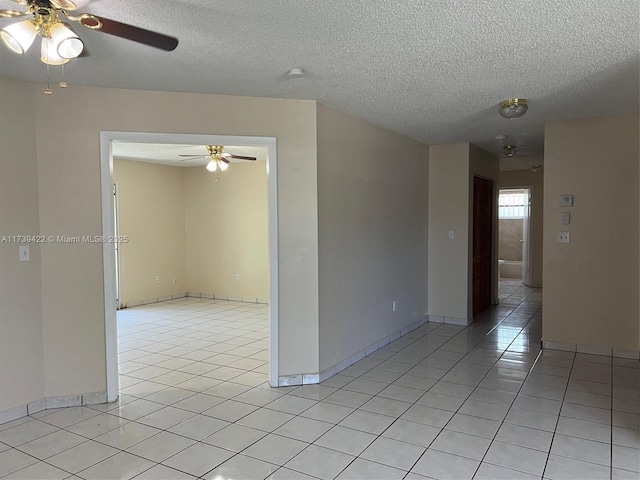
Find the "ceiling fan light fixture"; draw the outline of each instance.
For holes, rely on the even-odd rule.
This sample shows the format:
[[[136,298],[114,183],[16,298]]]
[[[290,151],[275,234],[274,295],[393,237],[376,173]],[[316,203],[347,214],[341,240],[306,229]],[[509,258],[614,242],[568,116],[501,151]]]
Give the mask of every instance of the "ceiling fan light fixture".
[[[218,165],[216,161],[212,159],[212,160],[209,161],[205,168],[210,172],[214,172],[218,169]]]
[[[84,45],[81,39],[65,24],[61,22],[58,22],[51,26],[50,31],[51,40],[56,49],[56,52],[59,57],[65,59],[70,59],[78,57],[83,52]]]
[[[64,10],[73,11],[82,8],[88,4],[90,0],[50,0],[50,2],[53,6]]]
[[[507,157],[509,158],[513,157],[516,153],[517,148],[516,145],[505,145],[502,149],[503,154]]]
[[[509,119],[513,119],[518,118],[522,116],[527,112],[528,108],[528,103],[526,99],[522,98],[512,98],[504,100],[499,103],[499,112],[502,117]]]
[[[41,60],[44,64],[55,66],[59,65],[63,65],[69,62],[69,58],[64,58],[59,55],[58,50],[58,46],[51,38],[43,37],[41,47]]]
[[[220,171],[225,171],[229,166],[226,162],[219,160],[218,159],[218,164]]]
[[[7,47],[14,52],[18,54],[24,54],[30,47],[33,43],[38,32],[38,29],[34,22],[29,19],[9,25],[0,31],[0,36]]]

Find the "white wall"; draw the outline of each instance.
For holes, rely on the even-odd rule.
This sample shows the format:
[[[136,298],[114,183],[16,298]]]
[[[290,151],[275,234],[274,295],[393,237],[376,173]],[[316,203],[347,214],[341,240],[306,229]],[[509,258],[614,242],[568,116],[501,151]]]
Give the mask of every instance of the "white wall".
[[[42,398],[44,391],[40,251],[40,244],[22,242],[14,243],[10,237],[20,235],[38,235],[40,231],[38,209],[38,183],[35,144],[33,140],[35,128],[35,112],[32,87],[25,83],[0,76],[0,90],[2,94],[2,108],[0,112],[0,413]],[[19,245],[30,245],[31,262],[19,262]]]
[[[625,115],[549,123],[545,128],[543,281],[544,288],[543,340],[635,351],[639,350],[639,210],[639,128],[638,115]],[[559,195],[574,195],[574,207],[560,208]],[[557,231],[568,231],[572,235],[570,244],[556,243]],[[560,225],[560,215],[564,210],[571,213],[571,225]]]
[[[124,306],[132,302],[155,299],[186,292],[187,288],[186,262],[185,199],[185,181],[183,168],[114,158],[113,179],[118,183],[118,210],[119,236],[126,236],[129,241],[119,244],[120,288],[120,303]],[[160,277],[160,283],[156,283],[156,276]]]
[[[276,137],[278,142],[278,172],[280,336],[279,362],[281,375],[318,370],[318,320],[316,134],[316,105],[308,101],[268,99],[78,87],[57,91],[51,96],[42,95],[40,86],[32,86],[36,104],[36,126],[41,229],[45,232],[101,234],[100,161],[100,131],[123,131],[242,135]],[[105,390],[105,351],[102,245],[45,245],[42,252],[42,294],[43,302],[46,397]],[[222,115],[211,115],[212,111],[226,113]],[[60,112],[64,112],[64,122],[60,121]]]
[[[428,276],[429,280],[428,291],[429,304],[428,311],[429,315],[464,319],[468,319],[469,247],[469,238],[470,234],[469,215],[470,190],[469,185],[469,143],[435,145],[429,146],[429,194],[428,251]],[[449,240],[449,231],[454,231],[454,238]]]
[[[268,260],[267,183],[265,161],[237,163],[220,175],[208,172],[203,166],[184,168],[114,158],[114,181],[118,182],[120,236],[128,236],[128,242],[120,244],[120,297],[122,306],[188,292],[195,294],[215,294],[220,297],[267,302],[269,265]],[[236,281],[236,274],[240,274],[240,281]],[[156,276],[160,277],[160,283],[156,283]]]
[[[185,199],[187,237],[186,266],[189,292],[211,294],[238,299],[266,302],[269,295],[267,181],[265,160],[253,162],[235,162],[224,172],[220,174],[220,181],[215,181],[217,175],[209,172],[203,167],[184,168],[186,191]],[[236,273],[240,280],[236,282]]]
[[[494,181],[494,193],[497,197],[497,181],[499,162],[497,158],[468,143],[433,145],[429,147],[429,281],[429,315],[436,317],[449,317],[450,321],[463,323],[473,320],[473,264],[472,259],[473,237],[473,178],[477,175]],[[493,256],[497,264],[497,205],[494,199],[493,247]],[[492,272],[492,297],[495,301],[497,291],[497,269],[495,265]],[[454,238],[448,238],[452,230]]]
[[[322,105],[318,105],[318,182],[320,337],[320,371],[327,369],[394,332],[424,317],[427,303],[427,226],[428,150],[427,146]],[[392,312],[392,301],[397,300],[398,311]]]

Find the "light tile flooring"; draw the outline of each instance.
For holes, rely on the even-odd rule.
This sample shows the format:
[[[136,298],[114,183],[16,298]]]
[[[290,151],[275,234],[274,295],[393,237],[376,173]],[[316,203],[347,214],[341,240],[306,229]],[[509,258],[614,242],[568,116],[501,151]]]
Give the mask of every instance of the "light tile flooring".
[[[177,479],[199,477],[209,479],[466,479],[548,479],[638,479],[640,475],[639,404],[639,362],[555,351],[540,352],[541,320],[541,292],[508,282],[501,284],[501,303],[468,328],[430,323],[384,347],[320,385],[274,389],[267,387],[267,310],[261,305],[190,298],[119,311],[121,398],[116,404],[49,410],[0,426],[0,477],[21,479],[110,478]]]

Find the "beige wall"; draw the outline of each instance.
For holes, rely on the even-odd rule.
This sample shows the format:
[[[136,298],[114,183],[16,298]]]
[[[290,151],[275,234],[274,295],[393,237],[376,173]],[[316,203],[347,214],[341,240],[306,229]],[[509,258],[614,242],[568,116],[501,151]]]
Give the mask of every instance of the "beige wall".
[[[531,205],[530,228],[531,252],[531,286],[536,287],[542,287],[543,243],[543,223],[544,175],[543,171],[533,172],[530,170],[516,170],[514,171],[500,171],[498,184],[500,189],[505,188],[526,187],[531,188]]]
[[[186,292],[187,288],[186,267],[185,194],[184,168],[118,159],[114,159],[113,180],[118,184],[118,212],[119,236],[128,236],[128,241],[119,245],[120,287],[120,302],[124,307],[130,302],[153,299]],[[156,283],[156,276],[160,276],[160,283]]]
[[[545,128],[544,207],[544,299],[543,340],[639,351],[639,296],[639,124],[637,115],[595,118],[547,124]],[[574,195],[574,207],[559,208],[559,195]],[[568,231],[571,235],[571,244],[556,243],[557,231]],[[571,213],[571,225],[560,225],[560,215],[564,210]]]
[[[429,213],[428,230],[428,294],[429,302],[428,311],[429,315],[466,319],[468,314],[468,296],[469,234],[469,203],[470,199],[469,178],[469,143],[435,145],[429,146],[429,200],[428,209]],[[449,240],[448,231],[454,231],[454,238]]]
[[[200,167],[181,168],[115,158],[113,178],[118,184],[120,236],[128,236],[128,242],[120,244],[120,270],[121,304],[155,299],[185,292],[212,294],[267,302],[268,295],[268,261],[267,182],[265,161],[236,163],[216,181],[217,176]],[[240,281],[236,281],[236,274],[240,274]],[[156,276],[160,276],[160,283],[156,283]]]
[[[41,293],[40,244],[29,243],[31,262],[19,262],[19,245],[26,245],[26,242],[13,243],[10,239],[1,239],[6,236],[27,235],[37,236],[39,232],[37,163],[33,137],[35,129],[35,113],[32,89],[30,85],[0,76],[0,90],[2,94],[2,109],[0,115],[0,413],[44,397]]]
[[[398,330],[425,317],[427,303],[427,231],[428,150],[427,146],[322,105],[318,105],[318,182],[320,331],[320,371],[328,368]],[[397,300],[397,312],[392,312],[392,303]]]
[[[429,315],[469,321],[473,318],[473,264],[472,259],[473,237],[473,176],[480,176],[494,181],[494,195],[498,195],[496,185],[499,166],[499,162],[497,158],[468,143],[436,145],[429,146],[429,224],[428,228],[429,244]],[[495,302],[497,291],[497,264],[492,270],[492,298]],[[497,221],[493,221],[493,257],[497,260]],[[494,218],[497,218],[497,203],[494,199]],[[454,239],[449,238],[449,231],[453,231]]]
[[[120,131],[241,135],[277,137],[278,146],[278,173],[280,337],[279,344],[280,375],[318,371],[318,341],[316,127],[316,102],[95,88],[75,86],[66,90],[57,90],[53,96],[42,96],[41,86],[32,86],[31,90],[36,102],[36,126],[41,231],[71,234],[101,234],[100,159],[99,131]],[[43,302],[46,397],[105,390],[105,351],[102,245],[45,245],[42,250],[42,294]],[[64,121],[60,121],[60,112],[64,112]],[[212,116],[211,112],[225,112]]]
[[[184,168],[186,191],[186,219],[187,235],[186,266],[189,292],[206,293],[245,299],[266,301],[269,295],[268,284],[269,267],[268,262],[268,226],[266,165],[264,160],[253,162],[237,162],[220,175],[221,179],[215,182],[216,176],[202,167]],[[236,282],[236,273],[240,280]]]

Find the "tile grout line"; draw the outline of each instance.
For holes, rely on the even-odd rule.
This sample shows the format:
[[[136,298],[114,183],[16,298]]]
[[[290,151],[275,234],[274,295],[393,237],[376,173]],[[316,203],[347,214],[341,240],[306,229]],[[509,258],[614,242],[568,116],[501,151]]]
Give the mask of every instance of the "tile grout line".
[[[461,363],[466,363],[461,361],[479,345],[484,341],[489,334],[503,322],[521,305],[522,305],[531,294],[524,299],[514,308],[510,314],[503,318],[492,328],[487,332],[486,332],[484,337],[475,344],[472,349],[466,352],[453,366],[449,368],[448,373],[457,365]],[[440,431],[429,444],[425,449],[425,450],[417,459],[413,464],[411,468],[408,470],[407,474],[411,472],[411,471],[429,449],[432,444],[436,441],[438,437],[446,428],[446,427],[453,417],[457,414],[464,404],[464,401],[458,408],[447,422],[441,427],[434,427],[436,428],[440,428]],[[507,347],[499,357],[495,361],[487,373],[483,376],[481,380],[465,398],[465,403],[479,386],[482,382],[489,374],[492,368],[494,368],[497,363],[502,357],[509,347]],[[515,340],[522,332],[531,321],[539,309],[538,309],[524,325],[520,328],[519,332],[509,344],[510,347]],[[446,345],[449,341],[453,340],[456,336],[466,331],[469,326],[468,326],[463,329],[457,334],[453,336],[446,342],[435,350],[434,353]],[[378,437],[380,436],[397,421],[401,417],[397,417],[395,421],[381,433]],[[418,399],[412,405],[412,406],[417,404]],[[439,381],[447,374],[445,374],[437,381]],[[483,436],[478,438],[484,438]],[[463,457],[464,458],[470,458],[468,457]],[[426,358],[432,354],[425,357]],[[482,416],[478,418],[483,418]],[[472,435],[471,433],[467,435]],[[457,456],[462,456],[461,454]]]
[[[553,446],[553,444],[557,434],[557,429],[565,402],[566,395],[569,389],[569,385],[575,364],[577,355],[578,354],[574,352],[572,359],[572,363],[570,373],[565,387],[560,409],[552,437],[542,475],[542,478],[544,478],[548,465],[549,460]]]

